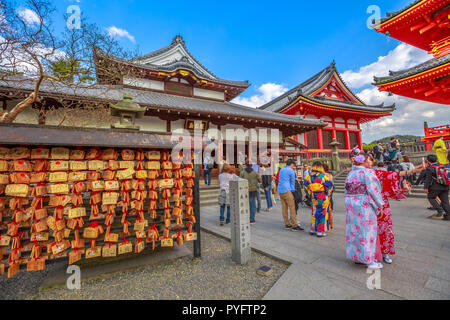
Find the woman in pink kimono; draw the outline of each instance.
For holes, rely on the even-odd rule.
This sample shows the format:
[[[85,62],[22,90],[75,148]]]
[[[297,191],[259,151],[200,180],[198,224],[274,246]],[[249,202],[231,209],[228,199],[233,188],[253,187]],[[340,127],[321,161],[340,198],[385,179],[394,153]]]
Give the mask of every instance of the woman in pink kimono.
[[[382,188],[383,206],[380,213],[377,217],[378,234],[380,247],[384,262],[391,265],[392,261],[390,255],[395,255],[394,233],[392,224],[390,203],[388,198],[397,199],[405,199],[406,197],[404,190],[400,186],[400,178],[423,170],[422,165],[412,170],[396,172],[387,171],[382,161],[375,170],[375,173],[380,182]],[[372,168],[368,163],[366,168]]]
[[[346,250],[347,258],[357,263],[365,264],[370,268],[382,269],[382,264],[377,261],[381,261],[381,253],[377,244],[378,235],[377,232],[377,214],[384,205],[381,186],[377,177],[374,171],[365,167],[365,165],[372,165],[372,158],[364,154],[360,154],[354,158],[354,166],[347,176],[345,187],[346,223]]]

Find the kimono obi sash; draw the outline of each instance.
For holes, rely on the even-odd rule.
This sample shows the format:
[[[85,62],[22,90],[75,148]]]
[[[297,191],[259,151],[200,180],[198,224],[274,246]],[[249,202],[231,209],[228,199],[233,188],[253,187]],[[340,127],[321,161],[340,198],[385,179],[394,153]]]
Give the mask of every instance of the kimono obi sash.
[[[367,188],[365,184],[361,182],[349,182],[351,183],[346,183],[345,187],[346,191],[346,195],[368,195]]]

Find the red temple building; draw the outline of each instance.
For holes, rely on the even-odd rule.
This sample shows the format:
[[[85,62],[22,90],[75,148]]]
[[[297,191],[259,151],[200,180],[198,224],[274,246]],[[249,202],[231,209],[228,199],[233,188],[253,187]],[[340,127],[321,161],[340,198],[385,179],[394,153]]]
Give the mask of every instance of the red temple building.
[[[391,71],[388,77],[375,77],[375,84],[380,90],[415,99],[442,104],[450,104],[450,0],[420,0],[399,11],[388,14],[386,18],[374,22],[374,27],[376,31],[427,51],[434,56],[429,61],[408,69],[395,72]],[[441,136],[450,141],[450,125],[446,125],[432,128],[425,124],[423,142],[432,143]],[[426,147],[431,151],[431,144]]]
[[[308,148],[305,152],[325,153],[331,151],[330,143],[334,137],[341,144],[340,149],[344,151],[350,151],[353,146],[357,144],[362,148],[361,129],[361,124],[391,115],[395,109],[395,105],[389,106],[378,105],[374,106],[367,105],[362,101],[349,89],[341,78],[333,61],[329,66],[312,77],[274,100],[260,107],[265,110],[290,115],[300,115],[308,119],[319,119],[327,123],[326,127],[295,136],[294,139]]]
[[[395,72],[391,71],[388,77],[375,77],[375,84],[380,90],[415,99],[442,104],[450,104],[450,0],[420,0],[399,11],[388,15],[379,21],[374,21],[374,27],[376,31],[427,51],[434,56],[429,61],[408,69]]]

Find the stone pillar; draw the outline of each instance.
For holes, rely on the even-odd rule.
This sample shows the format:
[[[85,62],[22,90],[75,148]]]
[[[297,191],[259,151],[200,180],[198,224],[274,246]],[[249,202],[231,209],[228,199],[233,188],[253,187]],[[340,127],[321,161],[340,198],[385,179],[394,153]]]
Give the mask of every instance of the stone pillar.
[[[231,210],[231,234],[232,256],[233,261],[239,264],[246,264],[250,259],[251,255],[250,232],[250,214],[249,203],[248,180],[238,180],[230,181],[230,190],[229,190]]]
[[[337,139],[333,139],[330,145],[332,149],[332,161],[331,159],[332,165],[332,169],[334,173],[340,172],[341,169],[340,166],[339,151],[338,146],[341,144],[335,140]]]

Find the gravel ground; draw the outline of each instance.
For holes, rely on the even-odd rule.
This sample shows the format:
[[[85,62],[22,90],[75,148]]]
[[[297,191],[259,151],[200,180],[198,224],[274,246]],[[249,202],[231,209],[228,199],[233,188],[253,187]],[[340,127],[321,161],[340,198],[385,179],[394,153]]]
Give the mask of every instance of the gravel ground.
[[[153,300],[164,299],[195,299],[200,300],[205,299],[220,300],[235,299],[239,300],[254,299],[261,299],[281,276],[288,266],[283,263],[252,251],[252,259],[246,266],[240,266],[231,261],[231,245],[229,241],[202,231],[202,260],[195,260],[190,257],[181,258],[172,262],[150,266],[125,272],[116,273],[105,278],[93,279],[82,282],[82,289],[70,291],[65,288],[52,288],[38,293],[39,285],[45,277],[47,272],[22,273],[13,279],[0,279],[0,298],[7,299],[65,299],[69,300],[86,299],[128,299],[132,300],[147,299]],[[269,277],[262,277],[256,274],[256,270],[263,265],[267,265],[273,268],[273,274]],[[192,243],[184,244],[191,249]],[[55,264],[52,268],[60,267]]]
[[[12,300],[23,299],[28,296],[35,295],[38,291],[41,284],[47,276],[50,273],[58,269],[65,270],[67,267],[67,262],[60,261],[62,262],[54,263],[47,265],[45,270],[41,271],[37,271],[31,272],[22,271],[17,274],[13,277],[9,279],[7,277],[7,273],[0,276],[0,300]]]

